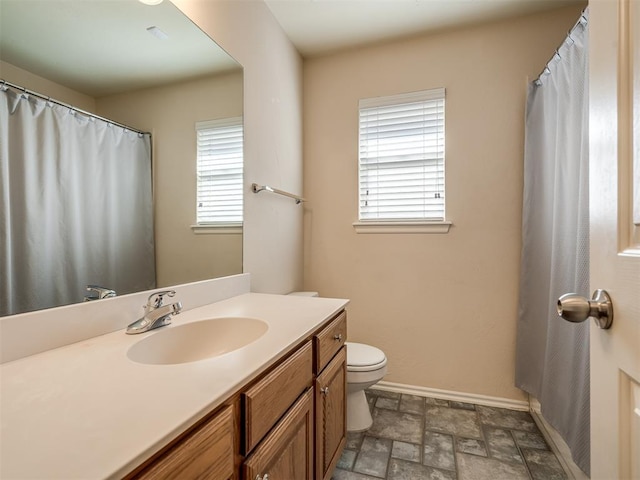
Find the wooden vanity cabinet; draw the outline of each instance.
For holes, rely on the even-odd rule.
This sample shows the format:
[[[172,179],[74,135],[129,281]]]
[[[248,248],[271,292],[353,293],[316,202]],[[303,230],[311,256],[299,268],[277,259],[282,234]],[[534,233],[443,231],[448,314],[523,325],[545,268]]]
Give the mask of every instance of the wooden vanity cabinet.
[[[233,406],[226,406],[217,413],[202,422],[184,436],[170,448],[145,466],[127,477],[127,479],[153,480],[188,479],[224,480],[234,478],[234,429]]]
[[[308,389],[287,412],[267,436],[247,458],[242,467],[242,479],[247,480],[307,479],[329,480],[346,443],[346,329],[346,313],[342,312],[313,335],[313,389]],[[255,445],[254,434],[255,428],[250,418],[261,416],[272,417],[270,402],[264,401],[250,415],[247,400],[263,390],[272,390],[280,405],[279,411],[292,395],[298,392],[309,378],[310,365],[302,360],[309,352],[307,343],[266,377],[251,388],[246,396],[245,407],[247,413],[245,425],[247,452]]]
[[[143,479],[282,480],[329,480],[346,442],[346,315],[344,310],[287,354],[273,367],[229,398],[223,407],[200,423],[129,475],[127,479]]]
[[[312,386],[313,382],[312,360],[312,345],[309,340],[265,376],[256,382],[242,393],[245,432],[244,439],[244,455],[250,453],[306,389]]]
[[[346,444],[346,349],[344,345],[346,338],[346,313],[342,311],[340,315],[313,337],[316,348],[316,378],[314,383],[315,401],[315,480],[329,480]]]
[[[315,354],[314,359],[314,373],[317,375],[322,371],[336,354],[345,344],[347,335],[346,313],[344,311],[339,314],[318,332],[313,336]]]
[[[313,480],[313,434],[314,430],[313,401],[313,350],[311,341],[307,341],[278,366],[242,393],[244,416],[244,452],[247,456],[242,467],[242,478],[254,480],[282,479]]]
[[[309,388],[295,403],[273,429],[246,460],[243,465],[243,474],[242,478],[254,480],[276,480],[280,479],[313,480],[313,426],[313,389]]]

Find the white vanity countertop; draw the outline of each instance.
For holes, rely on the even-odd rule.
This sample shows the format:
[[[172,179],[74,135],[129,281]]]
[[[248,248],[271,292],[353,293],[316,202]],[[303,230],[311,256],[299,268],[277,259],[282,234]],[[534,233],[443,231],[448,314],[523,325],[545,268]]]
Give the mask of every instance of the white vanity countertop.
[[[248,293],[181,313],[173,318],[172,325],[140,335],[127,335],[122,330],[3,364],[0,368],[1,396],[0,478],[81,479],[118,478],[124,476],[274,363],[289,349],[346,306],[347,300]],[[128,348],[147,336],[168,328],[213,317],[252,317],[266,321],[270,328],[261,338],[238,350],[210,359],[175,365],[148,365],[135,363],[126,356]]]

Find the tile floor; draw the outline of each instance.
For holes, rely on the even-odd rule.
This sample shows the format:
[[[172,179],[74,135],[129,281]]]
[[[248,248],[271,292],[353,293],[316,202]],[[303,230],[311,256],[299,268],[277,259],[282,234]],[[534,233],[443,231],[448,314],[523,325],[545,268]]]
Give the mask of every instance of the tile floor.
[[[369,389],[367,395],[374,421],[369,431],[348,434],[346,447],[333,475],[333,480],[365,480],[369,479],[410,480],[426,479],[453,480],[545,480],[568,479],[558,460],[548,446],[529,413],[457,402]]]

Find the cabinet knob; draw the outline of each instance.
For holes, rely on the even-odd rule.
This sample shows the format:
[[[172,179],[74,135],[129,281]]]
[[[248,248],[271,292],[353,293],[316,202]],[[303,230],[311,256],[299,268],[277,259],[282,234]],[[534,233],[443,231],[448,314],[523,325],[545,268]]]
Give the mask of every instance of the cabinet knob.
[[[324,395],[328,395],[329,391],[329,387],[327,386],[328,387],[324,387],[320,389],[320,392]]]
[[[341,333],[339,334],[335,334],[333,338],[338,341],[341,341],[342,339],[343,338]]]
[[[259,474],[255,477],[255,480],[269,480],[269,474],[267,473],[266,472],[263,476]]]

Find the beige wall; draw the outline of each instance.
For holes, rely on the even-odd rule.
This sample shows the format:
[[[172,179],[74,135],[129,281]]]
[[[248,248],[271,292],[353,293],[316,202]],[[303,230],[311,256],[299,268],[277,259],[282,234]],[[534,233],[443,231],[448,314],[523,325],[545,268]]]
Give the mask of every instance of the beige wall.
[[[243,249],[244,271],[251,273],[252,292],[283,293],[302,288],[302,208],[289,199],[266,193],[254,194],[250,191],[251,183],[267,184],[280,189],[298,193],[302,193],[302,60],[263,1],[250,1],[172,0],[176,5],[244,67],[244,150],[245,154],[244,241]]]
[[[6,62],[0,61],[0,78],[39,93],[89,112],[95,113],[95,101],[93,97],[81,93],[20,68]]]
[[[242,86],[242,71],[203,79],[100,98],[96,100],[96,106],[99,114],[114,120],[152,133],[157,283],[159,287],[242,273],[242,234],[194,234],[190,226],[195,224],[196,188],[196,138],[195,123],[200,121],[242,116],[243,97]]]
[[[580,8],[567,8],[547,13],[370,47],[308,60],[304,66],[304,114],[305,196],[310,200],[305,213],[304,287],[325,296],[349,298],[349,340],[374,344],[385,351],[390,363],[387,381],[432,388],[522,400],[524,394],[513,385],[521,225],[523,158],[523,125],[527,82],[538,74],[579,16]],[[357,172],[358,99],[434,88],[446,87],[446,190],[447,216],[454,224],[448,234],[356,234],[352,225],[358,214]]]

